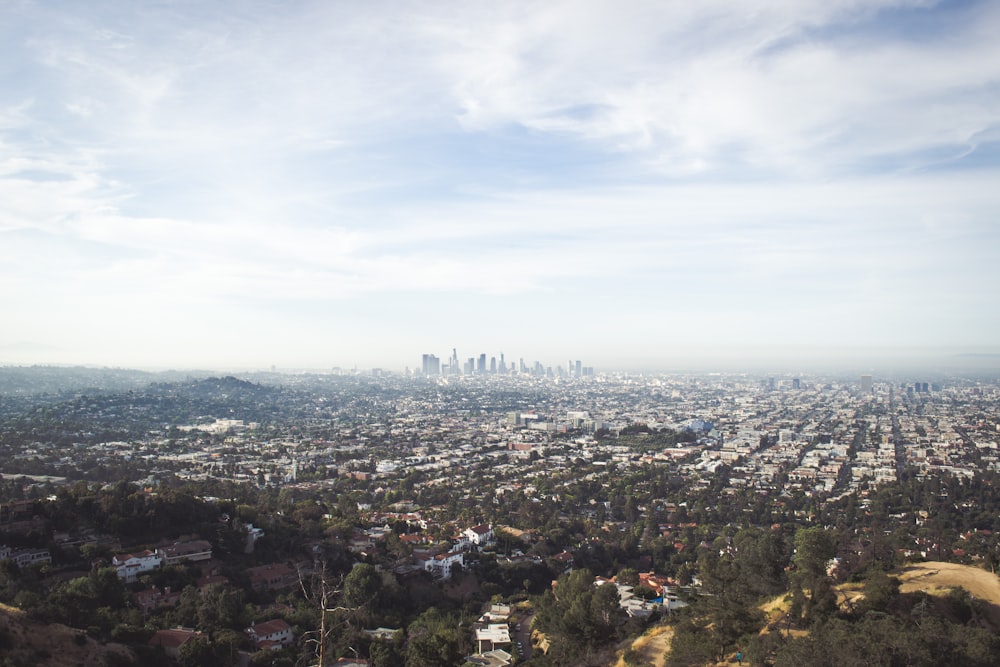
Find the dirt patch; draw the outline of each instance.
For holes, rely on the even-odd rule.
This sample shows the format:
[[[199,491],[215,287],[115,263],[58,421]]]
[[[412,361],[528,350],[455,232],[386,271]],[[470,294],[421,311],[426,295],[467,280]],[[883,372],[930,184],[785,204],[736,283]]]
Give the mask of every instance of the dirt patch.
[[[632,648],[640,654],[644,660],[654,667],[664,667],[673,633],[673,628],[669,626],[658,626],[649,630],[633,642]],[[624,659],[620,656],[612,667],[626,667]]]
[[[1000,628],[1000,579],[995,574],[977,567],[943,562],[925,562],[904,567],[897,575],[901,582],[900,591],[906,593],[921,591],[931,595],[946,595],[951,591],[960,587],[975,599],[988,603],[986,615],[994,628]]]
[[[1000,579],[995,574],[976,567],[942,562],[927,562],[907,566],[897,575],[901,582],[900,591],[904,593],[923,591],[930,594],[946,592],[957,587],[961,587],[974,597],[1000,606]]]

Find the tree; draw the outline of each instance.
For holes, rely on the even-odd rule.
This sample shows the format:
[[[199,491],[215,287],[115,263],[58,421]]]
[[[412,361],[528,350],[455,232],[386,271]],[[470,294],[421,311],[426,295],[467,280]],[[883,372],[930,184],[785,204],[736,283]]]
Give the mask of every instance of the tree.
[[[463,631],[453,616],[442,613],[437,607],[431,607],[418,617],[408,628],[409,639],[406,646],[405,659],[406,667],[450,667],[461,664],[463,656],[472,648],[468,644],[467,633]]]
[[[794,542],[795,546],[795,563],[797,567],[808,579],[826,576],[826,563],[834,554],[835,543],[831,534],[820,526],[812,528],[802,528],[796,531]]]
[[[539,607],[536,622],[541,630],[549,635],[551,644],[550,653],[557,662],[569,662],[617,638],[619,626],[625,621],[625,613],[620,607],[617,587],[610,583],[599,586],[594,586],[594,577],[588,569],[579,569],[560,577],[554,589],[546,592],[539,601]]]
[[[620,570],[615,580],[620,584],[630,586],[636,586],[640,583],[639,574],[635,568],[628,567]]]
[[[197,609],[197,615],[199,626],[204,629],[211,630],[223,628],[238,629],[244,627],[249,619],[243,619],[244,606],[241,592],[226,585],[213,585],[201,591],[198,598]]]
[[[182,667],[212,667],[218,664],[218,660],[213,650],[212,644],[208,638],[204,636],[198,636],[186,642],[180,647],[179,654]]]
[[[900,583],[898,579],[889,576],[880,569],[875,569],[869,574],[864,587],[864,600],[863,607],[867,610],[885,612],[898,595]]]
[[[372,565],[365,563],[360,563],[351,570],[344,579],[343,592],[343,600],[346,607],[358,608],[369,604],[373,605],[377,603],[377,597],[382,587],[382,579],[380,574]]]

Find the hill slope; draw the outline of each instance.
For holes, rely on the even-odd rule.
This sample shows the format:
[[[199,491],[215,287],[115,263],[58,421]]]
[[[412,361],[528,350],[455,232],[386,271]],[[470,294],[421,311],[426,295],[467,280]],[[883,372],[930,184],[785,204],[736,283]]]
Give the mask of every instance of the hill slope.
[[[135,664],[135,656],[128,648],[117,644],[100,645],[81,631],[58,624],[47,625],[30,619],[19,609],[0,604],[0,655],[18,667],[114,667]]]

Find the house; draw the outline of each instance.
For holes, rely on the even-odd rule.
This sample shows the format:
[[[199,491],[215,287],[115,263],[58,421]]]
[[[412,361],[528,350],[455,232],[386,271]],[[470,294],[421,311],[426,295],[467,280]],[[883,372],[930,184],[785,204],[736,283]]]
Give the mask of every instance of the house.
[[[559,571],[566,572],[572,571],[574,563],[574,556],[569,552],[563,549],[563,551],[555,555],[550,558],[554,568]]]
[[[401,542],[406,545],[413,546],[431,543],[431,539],[428,535],[420,533],[416,534],[405,534],[398,536]]]
[[[465,657],[466,663],[478,667],[508,667],[513,664],[513,656],[509,653],[501,649],[496,649],[488,652]]]
[[[116,568],[117,576],[126,583],[134,583],[140,574],[160,568],[162,563],[161,557],[151,550],[145,550],[140,552],[115,555],[112,560],[112,566]]]
[[[281,619],[276,619],[253,625],[246,629],[246,633],[255,644],[258,649],[269,649],[276,650],[291,644],[294,638],[291,628],[287,622]]]
[[[210,560],[212,556],[212,548],[210,543],[204,540],[194,540],[192,541],[175,543],[169,546],[157,548],[156,553],[161,559],[165,566],[178,564],[186,561],[195,562]]]
[[[362,631],[371,638],[386,641],[392,641],[397,635],[397,633],[401,633],[401,629],[396,629],[381,627],[374,629],[366,629]]]
[[[180,660],[180,650],[183,645],[201,635],[201,633],[190,629],[182,628],[173,628],[175,629],[161,630],[157,631],[147,643],[150,647],[159,647],[165,652],[167,656],[175,660]]]
[[[475,640],[477,645],[478,653],[482,654],[493,650],[499,645],[511,645],[511,640],[509,626],[505,623],[495,624],[490,624],[483,627],[475,628]]]
[[[677,587],[677,582],[669,577],[651,572],[639,573],[639,583],[648,587],[654,591],[659,596],[663,596],[670,586]]]
[[[495,536],[492,527],[488,525],[482,524],[467,529],[463,532],[463,536],[475,547],[480,548],[491,545],[495,542]]]
[[[246,573],[254,589],[260,591],[281,589],[290,587],[298,582],[298,576],[295,570],[283,563],[276,563],[247,569]]]
[[[464,566],[464,557],[462,552],[458,551],[454,551],[431,556],[422,561],[422,567],[436,578],[441,579],[449,579],[452,574],[452,570],[456,564],[460,567]]]
[[[19,568],[23,568],[38,564],[51,563],[51,555],[48,549],[33,549],[29,548],[19,549],[14,549],[4,545],[0,545],[0,561],[8,560],[14,562]]]
[[[509,604],[496,603],[492,603],[488,611],[484,613],[482,618],[486,620],[486,622],[493,621],[507,621],[511,614],[511,608]]]
[[[348,551],[355,554],[359,554],[371,551],[375,549],[375,540],[370,534],[356,528],[348,542]]]
[[[179,604],[181,596],[181,592],[177,591],[172,591],[170,587],[166,587],[162,589],[154,587],[133,594],[133,599],[137,607],[144,612],[149,612],[158,608],[165,607],[173,607]]]

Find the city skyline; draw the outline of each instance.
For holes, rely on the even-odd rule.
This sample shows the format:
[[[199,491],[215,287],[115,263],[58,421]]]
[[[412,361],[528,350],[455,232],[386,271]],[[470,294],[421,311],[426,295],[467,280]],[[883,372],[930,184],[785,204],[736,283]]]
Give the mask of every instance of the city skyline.
[[[0,187],[0,364],[77,364],[145,368],[403,368],[455,341],[553,365],[580,358],[597,369],[850,366],[857,369],[922,363],[996,368],[1000,359],[1000,224],[1000,143],[1000,6],[990,2],[828,1],[742,5],[725,2],[609,3],[326,3],[138,4],[111,0],[94,4],[13,2],[0,11]]]

